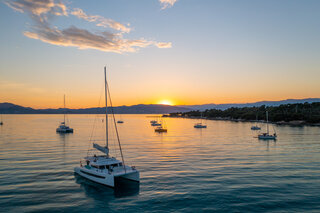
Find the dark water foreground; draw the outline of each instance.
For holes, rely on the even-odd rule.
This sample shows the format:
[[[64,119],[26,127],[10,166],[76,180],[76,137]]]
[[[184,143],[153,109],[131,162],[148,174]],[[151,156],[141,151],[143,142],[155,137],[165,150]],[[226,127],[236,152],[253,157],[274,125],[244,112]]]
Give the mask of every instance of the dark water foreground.
[[[276,127],[279,138],[276,142],[259,141],[250,129],[250,123],[239,123],[224,121],[206,121],[208,129],[194,129],[193,125],[197,120],[167,118],[168,133],[164,134],[155,133],[149,123],[150,118],[143,115],[121,115],[125,123],[119,126],[126,161],[141,171],[141,181],[140,185],[120,181],[119,187],[115,190],[93,183],[74,174],[73,168],[79,164],[80,157],[85,156],[90,145],[88,141],[92,130],[94,115],[70,115],[71,125],[75,130],[74,134],[62,135],[56,134],[55,130],[61,117],[57,115],[9,115],[4,117],[4,125],[0,127],[0,212],[138,212],[142,211],[169,212],[199,212],[203,211],[246,212],[320,212],[320,127],[292,127],[284,126]],[[94,132],[96,143],[103,139],[102,117],[99,117]],[[114,155],[120,156],[116,151]]]

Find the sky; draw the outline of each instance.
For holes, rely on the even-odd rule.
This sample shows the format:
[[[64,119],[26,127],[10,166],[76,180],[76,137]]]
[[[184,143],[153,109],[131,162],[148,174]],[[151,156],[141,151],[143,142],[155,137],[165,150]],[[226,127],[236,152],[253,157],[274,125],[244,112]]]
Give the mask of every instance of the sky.
[[[63,94],[66,95],[67,107],[78,108],[101,106],[104,85],[103,68],[107,66],[107,75],[114,106],[164,103],[178,105],[220,103],[243,103],[267,100],[281,100],[291,98],[320,98],[320,92],[320,12],[320,0],[270,0],[266,1],[254,0],[85,0],[1,0],[0,6],[0,101],[36,108],[55,108],[62,107]]]

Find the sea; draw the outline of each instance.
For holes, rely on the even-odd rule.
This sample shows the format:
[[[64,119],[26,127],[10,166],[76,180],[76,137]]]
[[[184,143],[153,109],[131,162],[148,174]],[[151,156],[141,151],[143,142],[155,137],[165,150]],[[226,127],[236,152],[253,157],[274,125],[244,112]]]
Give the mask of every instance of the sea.
[[[92,142],[105,145],[105,115],[91,115],[67,115],[67,122],[75,131],[70,134],[57,134],[56,130],[64,115],[3,115],[4,125],[0,126],[0,212],[320,212],[320,127],[305,126],[301,127],[281,126],[270,126],[271,132],[276,131],[278,136],[277,141],[264,141],[257,138],[258,131],[253,131],[249,128],[255,123],[225,121],[203,120],[207,128],[197,129],[192,126],[200,120],[180,118],[163,118],[162,121],[168,129],[168,133],[157,133],[150,124],[150,120],[161,119],[153,115],[115,115],[115,120],[122,119],[125,123],[117,125],[125,164],[135,166],[140,172],[141,180],[139,184],[132,182],[120,183],[115,189],[91,182],[75,174],[74,167],[79,166],[80,160],[92,152]],[[109,142],[112,156],[121,158],[112,118],[109,118]],[[260,124],[263,132],[266,128],[264,124]]]

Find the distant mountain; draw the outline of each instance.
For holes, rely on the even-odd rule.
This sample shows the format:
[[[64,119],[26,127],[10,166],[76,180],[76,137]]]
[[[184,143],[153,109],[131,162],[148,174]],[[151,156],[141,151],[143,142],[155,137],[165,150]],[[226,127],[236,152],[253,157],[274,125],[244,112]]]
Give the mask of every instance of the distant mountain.
[[[61,108],[57,109],[34,109],[29,107],[25,107],[17,105],[10,103],[0,103],[0,114],[57,114],[61,114],[65,112],[69,114],[101,114],[105,113],[105,108],[103,107],[92,108],[74,109],[65,109]],[[166,114],[174,112],[186,112],[192,110],[189,108],[174,106],[164,105],[152,104],[148,105],[140,104],[138,105],[113,107],[114,113],[119,114]],[[109,112],[111,112],[111,108],[108,107]]]
[[[316,102],[320,102],[320,98],[309,98],[307,99],[290,99],[278,101],[263,101],[251,103],[237,104],[238,103],[232,104],[214,104],[194,105],[179,105],[179,107],[190,108],[193,110],[200,110],[213,109],[217,109],[224,110],[233,107],[241,108],[246,107],[258,107],[263,105],[268,106],[278,106],[284,104],[285,104],[305,103],[306,102],[311,103]]]
[[[30,114],[35,113],[36,110],[33,109],[29,107],[24,107],[10,103],[4,102],[6,103],[0,103],[0,113],[5,114]]]
[[[219,109],[224,110],[233,107],[241,108],[246,107],[258,107],[263,105],[268,106],[278,106],[284,104],[304,103],[306,102],[311,103],[316,102],[320,102],[320,98],[310,98],[306,99],[290,99],[279,101],[264,101],[252,103],[236,104],[215,104],[193,105],[183,105],[175,106],[155,104],[148,104],[150,105],[143,104],[128,106],[118,106],[113,108],[115,114],[167,114],[177,112],[187,112],[193,110]],[[61,114],[65,111],[70,114],[101,114],[105,113],[104,107],[91,108],[73,109],[65,109],[61,108],[57,109],[34,109],[29,107],[25,107],[17,105],[10,103],[0,103],[0,114]],[[109,113],[112,108],[109,109]]]

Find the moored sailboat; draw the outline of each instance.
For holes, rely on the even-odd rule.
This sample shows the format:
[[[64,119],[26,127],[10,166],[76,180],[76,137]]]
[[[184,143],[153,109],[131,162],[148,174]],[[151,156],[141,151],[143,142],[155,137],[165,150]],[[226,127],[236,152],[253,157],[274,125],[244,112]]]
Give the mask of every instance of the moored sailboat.
[[[167,132],[167,128],[164,121],[162,120],[164,119],[161,119],[159,124],[157,121],[157,123],[155,123],[159,125],[155,125],[158,127],[155,128],[155,132],[161,133],[162,132]]]
[[[201,115],[200,122],[195,124],[194,127],[195,128],[207,128],[207,125],[203,124],[202,121],[202,112]]]
[[[155,127],[155,132],[160,132],[158,133],[163,132],[167,132],[167,128],[166,128],[161,125],[159,126],[156,128]]]
[[[268,140],[275,140],[277,137],[277,135],[275,131],[273,135],[272,136],[269,132],[268,117],[268,111],[266,111],[267,127],[267,132],[260,134],[258,136],[259,139]]]
[[[66,113],[65,98],[65,94],[64,96],[64,121],[62,122],[61,123],[57,129],[56,128],[56,132],[61,133],[73,133],[73,129],[66,125]]]
[[[261,126],[260,128],[257,124],[258,120],[258,114],[256,114],[256,124],[253,126],[251,126],[251,130],[261,130]]]
[[[120,124],[124,123],[124,122],[121,115],[120,113],[120,119],[116,122]]]

